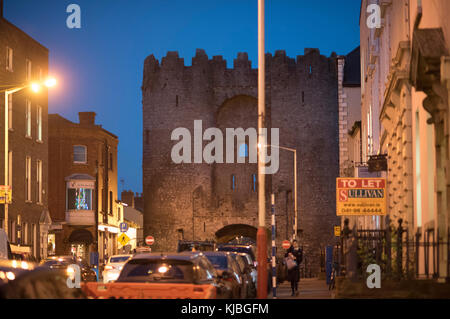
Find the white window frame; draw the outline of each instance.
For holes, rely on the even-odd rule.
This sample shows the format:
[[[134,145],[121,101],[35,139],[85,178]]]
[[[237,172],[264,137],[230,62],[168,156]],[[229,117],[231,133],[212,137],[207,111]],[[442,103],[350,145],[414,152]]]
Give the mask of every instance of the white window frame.
[[[32,61],[30,59],[26,59],[26,81],[31,81],[32,79]]]
[[[74,145],[73,148],[73,163],[78,164],[87,164],[87,146],[83,145]],[[75,147],[83,147],[85,151],[84,153],[85,157],[84,155],[84,161],[76,161],[75,158]]]
[[[26,186],[25,193],[25,198],[26,202],[30,202],[32,201],[31,196],[31,158],[30,156],[26,156],[26,165],[25,170],[26,168],[25,177],[25,188]]]
[[[37,120],[37,128],[36,126],[37,133],[37,141],[42,142],[42,106],[38,105],[37,108],[37,117],[36,122]]]
[[[37,162],[36,169],[37,167],[36,176],[36,180],[37,186],[36,184],[37,192],[37,197],[36,199],[38,204],[42,204],[42,197],[43,183],[42,176],[43,178],[42,169],[42,162],[41,160],[37,160]]]
[[[31,102],[30,100],[26,100],[26,108],[25,112],[26,118],[26,137],[31,138],[32,131],[31,130]]]
[[[6,47],[6,70],[10,72],[13,72],[13,49],[9,47]]]

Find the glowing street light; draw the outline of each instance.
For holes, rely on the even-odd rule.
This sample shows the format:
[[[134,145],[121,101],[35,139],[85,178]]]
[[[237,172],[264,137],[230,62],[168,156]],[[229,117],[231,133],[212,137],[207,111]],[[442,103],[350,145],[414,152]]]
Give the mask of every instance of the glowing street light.
[[[38,93],[40,91],[41,87],[42,86],[38,83],[32,83],[30,86],[33,92]]]
[[[5,92],[5,107],[4,144],[4,160],[5,164],[4,169],[4,185],[7,186],[9,185],[9,162],[8,158],[9,152],[9,122],[9,95],[20,91],[29,87],[35,94],[41,91],[42,86],[46,86],[47,88],[54,87],[57,83],[55,78],[50,77],[45,80],[46,81],[28,83],[14,87],[15,86],[0,86],[1,87],[8,87],[5,89],[1,89],[0,92]],[[7,235],[8,233],[8,202],[9,201],[5,200],[4,209],[5,221],[5,225],[4,229]]]

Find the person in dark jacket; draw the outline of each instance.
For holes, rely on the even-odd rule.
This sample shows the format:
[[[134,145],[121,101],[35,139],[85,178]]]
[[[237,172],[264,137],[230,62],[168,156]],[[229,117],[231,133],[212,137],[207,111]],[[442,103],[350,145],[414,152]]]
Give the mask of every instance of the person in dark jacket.
[[[288,258],[296,263],[296,265],[290,269],[288,269],[288,275],[287,277],[291,284],[292,294],[292,296],[297,295],[298,295],[298,283],[300,279],[300,275],[299,266],[302,261],[303,255],[303,253],[301,249],[300,249],[296,240],[293,240],[290,247],[287,251],[285,255],[286,262],[288,262]]]

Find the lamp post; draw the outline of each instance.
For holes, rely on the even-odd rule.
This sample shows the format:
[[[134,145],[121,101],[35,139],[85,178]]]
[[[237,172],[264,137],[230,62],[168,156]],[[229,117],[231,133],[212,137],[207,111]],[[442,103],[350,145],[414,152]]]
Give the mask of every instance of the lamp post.
[[[294,153],[294,210],[295,214],[294,219],[294,227],[293,236],[292,240],[297,239],[298,223],[298,201],[297,196],[298,198],[297,189],[298,191],[297,174],[298,176],[297,167],[297,150],[295,149],[281,146],[271,145],[265,145],[265,147],[272,147],[292,152]],[[262,146],[262,144],[258,144],[258,145],[259,150]]]
[[[47,87],[52,87],[56,85],[56,80],[53,78],[49,78],[43,82],[35,82],[21,85],[17,86],[1,86],[4,87],[9,87],[0,91],[5,93],[5,110],[4,114],[5,118],[4,139],[4,185],[9,187],[9,122],[9,96],[15,93],[27,88],[31,88],[34,93],[38,93],[43,85]],[[4,229],[7,235],[9,235],[8,230],[8,203],[7,196],[5,196],[4,210],[5,220],[5,227]]]
[[[265,227],[266,208],[265,187],[265,162],[262,157],[266,155],[260,148],[258,159],[258,217],[259,225],[257,233],[257,256],[258,261],[257,268],[257,295],[258,299],[267,299],[267,282],[268,278],[267,261],[267,235]],[[266,143],[265,128],[265,33],[264,17],[265,13],[264,5],[266,0],[258,0],[258,81],[258,143]]]

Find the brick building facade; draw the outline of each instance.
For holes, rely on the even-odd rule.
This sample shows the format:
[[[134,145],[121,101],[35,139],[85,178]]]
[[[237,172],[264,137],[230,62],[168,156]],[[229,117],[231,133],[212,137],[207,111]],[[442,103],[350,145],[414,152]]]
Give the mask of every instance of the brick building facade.
[[[47,90],[42,89],[38,94],[33,92],[28,88],[9,95],[8,137],[9,143],[8,147],[9,173],[8,183],[12,188],[12,202],[9,206],[8,213],[8,233],[12,246],[13,251],[30,253],[38,259],[46,256],[47,233],[51,222],[48,212],[47,204],[48,174],[48,133],[47,129],[48,99]],[[2,3],[0,3],[0,50],[1,54],[0,63],[0,131],[0,184],[4,185],[4,177],[5,103],[5,98],[2,90],[6,88],[10,89],[27,85],[34,81],[42,81],[46,78],[48,71],[48,49],[43,46],[17,27],[12,24],[3,17]],[[5,228],[5,220],[4,205],[0,203],[0,227]]]
[[[255,239],[258,220],[257,189],[257,164],[228,164],[212,163],[176,164],[171,161],[171,148],[177,142],[171,141],[171,133],[176,128],[181,127],[193,132],[194,120],[202,120],[203,130],[213,127],[221,129],[224,134],[226,128],[257,128],[257,69],[253,69],[246,53],[239,53],[232,69],[228,69],[221,55],[209,59],[204,50],[198,50],[189,68],[176,52],[170,52],[159,63],[152,54],[145,61],[142,91],[143,95],[143,179],[144,201],[144,233],[155,237],[154,250],[175,250],[177,239],[214,240],[225,242],[241,236]],[[294,59],[287,57],[284,51],[266,55],[266,99],[268,127],[280,128],[280,146],[297,148],[298,160],[299,241],[305,250],[307,271],[314,275],[320,270],[320,251],[327,245],[334,243],[333,226],[339,224],[335,210],[335,180],[339,173],[337,66],[335,53],[330,57],[322,56],[318,49],[306,49],[305,54]],[[270,193],[274,193],[276,200],[277,246],[281,248],[281,241],[292,237],[294,220],[294,187],[293,154],[280,150],[280,170],[266,179],[267,208]],[[265,223],[270,227],[269,209]],[[235,154],[239,151],[235,144]]]
[[[98,249],[100,261],[105,257],[117,253],[117,236],[119,232],[118,226],[123,219],[123,210],[118,200],[117,187],[117,154],[118,138],[95,123],[95,112],[79,112],[79,123],[74,123],[56,114],[49,114],[49,164],[52,168],[49,174],[49,207],[54,224],[59,224],[62,230],[55,232],[55,255],[75,253],[88,260],[89,252],[94,252]]]

